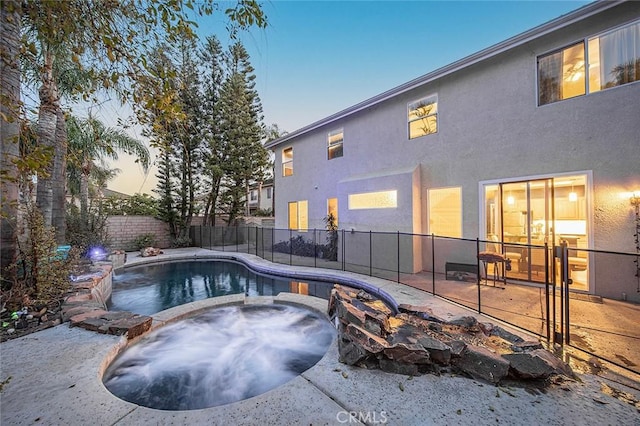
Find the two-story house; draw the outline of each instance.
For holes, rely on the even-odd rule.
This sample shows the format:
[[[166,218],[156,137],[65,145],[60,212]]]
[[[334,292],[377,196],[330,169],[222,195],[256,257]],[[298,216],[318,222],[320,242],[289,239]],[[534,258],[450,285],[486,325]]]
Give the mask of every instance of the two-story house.
[[[593,3],[380,94],[268,143],[276,158],[275,176],[278,192],[275,202],[276,228],[311,229],[324,227],[323,218],[333,211],[341,229],[435,235],[531,245],[556,244],[563,240],[576,248],[635,252],[632,195],[640,189],[640,1],[604,1]],[[573,257],[574,290],[621,297],[614,283],[607,289],[594,289],[595,273],[634,280],[634,265],[595,264],[586,252]],[[545,254],[529,249],[519,251],[512,273],[535,282]],[[411,247],[410,270],[423,270],[428,250],[418,242]]]

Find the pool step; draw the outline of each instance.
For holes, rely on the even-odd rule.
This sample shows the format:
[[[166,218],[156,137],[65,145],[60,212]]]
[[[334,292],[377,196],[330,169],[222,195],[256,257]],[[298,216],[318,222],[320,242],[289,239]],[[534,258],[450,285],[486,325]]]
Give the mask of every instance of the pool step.
[[[269,305],[274,303],[274,297],[272,296],[245,296],[244,300],[244,304],[247,305]]]

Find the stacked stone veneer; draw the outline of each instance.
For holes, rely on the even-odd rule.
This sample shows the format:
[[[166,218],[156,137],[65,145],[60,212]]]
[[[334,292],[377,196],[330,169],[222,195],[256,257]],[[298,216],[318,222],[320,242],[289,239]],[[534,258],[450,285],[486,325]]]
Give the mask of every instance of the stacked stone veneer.
[[[151,328],[152,317],[121,311],[108,312],[106,303],[111,294],[112,284],[112,270],[114,265],[121,265],[125,260],[126,254],[119,252],[110,256],[112,261],[106,262],[94,262],[90,270],[71,283],[71,290],[65,299],[62,308],[62,322],[70,321],[70,326],[75,326],[105,334],[126,335],[128,339],[132,339],[143,334]]]
[[[428,308],[405,305],[399,305],[400,314],[396,315],[383,303],[362,290],[337,285],[333,288],[329,304],[329,315],[337,322],[339,335],[338,341],[340,362],[371,369],[379,368],[383,371],[414,376],[426,373],[440,373],[444,371],[460,372],[474,378],[497,384],[504,379],[536,379],[543,380],[556,375],[574,376],[570,367],[541,346],[540,342],[527,342],[520,337],[490,323],[480,323],[473,317],[467,316],[448,321],[435,317]]]
[[[114,249],[129,251],[134,251],[140,249],[135,244],[135,239],[141,235],[150,234],[154,235],[155,239],[154,247],[162,248],[166,248],[170,247],[171,243],[169,228],[168,224],[160,220],[150,216],[110,216],[107,220],[107,224],[110,247]]]

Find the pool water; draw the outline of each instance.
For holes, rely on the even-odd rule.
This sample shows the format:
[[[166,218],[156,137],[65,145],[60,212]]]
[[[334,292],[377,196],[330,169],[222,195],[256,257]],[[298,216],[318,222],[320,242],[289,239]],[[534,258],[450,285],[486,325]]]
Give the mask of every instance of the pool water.
[[[318,313],[298,307],[273,304],[275,305],[238,305],[215,308],[197,316],[169,324],[151,332],[119,355],[107,369],[103,378],[104,386],[115,395],[127,401],[146,407],[164,410],[194,410],[227,404],[262,394],[289,381],[314,365],[322,358],[335,337],[335,330],[328,320]]]
[[[274,296],[282,292],[290,292],[310,295],[328,300],[334,283],[315,281],[296,281],[289,278],[259,274],[252,271],[240,263],[228,261],[200,260],[198,261],[183,261],[130,267],[116,273],[113,278],[112,295],[108,305],[109,310],[131,312],[144,315],[151,315],[166,309],[199,300],[220,296],[244,293],[249,296]]]

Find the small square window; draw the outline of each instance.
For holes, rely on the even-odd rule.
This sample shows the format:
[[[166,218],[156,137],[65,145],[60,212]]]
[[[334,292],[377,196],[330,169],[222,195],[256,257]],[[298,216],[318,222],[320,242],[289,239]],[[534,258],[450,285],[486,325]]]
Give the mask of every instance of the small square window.
[[[408,105],[408,111],[407,115],[408,121],[408,130],[409,140],[430,134],[437,133],[437,124],[438,102],[437,95],[432,95],[410,103]]]

